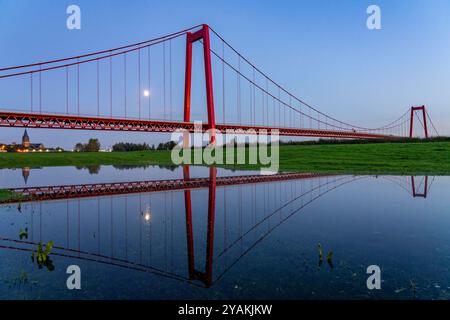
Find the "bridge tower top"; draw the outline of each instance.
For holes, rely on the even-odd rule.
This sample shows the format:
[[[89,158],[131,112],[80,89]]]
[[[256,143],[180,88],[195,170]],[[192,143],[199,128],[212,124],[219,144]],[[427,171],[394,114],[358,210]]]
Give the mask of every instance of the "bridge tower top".
[[[425,105],[421,105],[423,106],[412,106],[410,112],[410,132],[409,137],[411,138],[413,137],[414,117],[414,116],[417,111],[421,112],[423,121],[421,123],[424,129],[424,135],[427,140],[428,138],[427,118],[426,108]],[[420,122],[420,118],[418,118],[419,120]]]

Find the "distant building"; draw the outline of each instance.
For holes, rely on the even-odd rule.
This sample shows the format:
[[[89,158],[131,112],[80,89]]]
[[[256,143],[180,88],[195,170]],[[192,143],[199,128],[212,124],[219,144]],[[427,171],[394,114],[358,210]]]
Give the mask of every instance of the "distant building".
[[[22,139],[22,149],[25,150],[33,151],[34,150],[42,150],[44,151],[46,149],[43,143],[30,143],[30,139],[26,129],[25,130]]]
[[[30,138],[28,134],[26,128],[22,137],[22,143],[20,144],[13,143],[9,145],[4,144],[0,144],[0,152],[18,152],[22,153],[22,152],[26,153],[31,152],[60,152],[64,151],[63,149],[59,147],[55,148],[47,148],[41,143],[32,143],[30,142]]]
[[[17,152],[37,152],[35,151],[42,152],[49,150],[45,148],[44,144],[40,143],[30,143],[30,139],[26,129],[25,129],[24,133],[22,137],[22,144],[18,146]]]
[[[22,139],[22,144],[24,148],[29,148],[30,146],[30,142],[28,134],[26,128],[23,136]]]

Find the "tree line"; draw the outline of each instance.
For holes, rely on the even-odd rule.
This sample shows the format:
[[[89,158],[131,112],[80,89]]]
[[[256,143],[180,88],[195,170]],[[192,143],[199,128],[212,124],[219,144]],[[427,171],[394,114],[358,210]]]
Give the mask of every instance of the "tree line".
[[[145,151],[158,150],[172,150],[177,143],[173,141],[169,141],[164,143],[159,143],[155,148],[155,144],[151,146],[146,143],[127,143],[123,142],[117,143],[112,146],[112,151],[115,152]],[[100,151],[101,144],[98,139],[91,138],[86,144],[81,143],[77,143],[74,148],[74,152],[96,152]]]
[[[149,145],[145,143],[141,144],[131,143],[123,143],[125,142],[118,143],[113,145],[112,150],[114,152],[119,152],[140,151],[162,150],[172,150],[173,148],[176,144],[173,140],[165,143],[159,143],[157,147],[154,146],[156,145],[149,146]]]

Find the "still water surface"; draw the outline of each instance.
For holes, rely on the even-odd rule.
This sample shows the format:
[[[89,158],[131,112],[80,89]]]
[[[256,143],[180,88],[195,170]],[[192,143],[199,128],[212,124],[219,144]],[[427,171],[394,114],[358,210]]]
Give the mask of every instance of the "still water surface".
[[[405,299],[450,299],[450,217],[450,177],[361,176],[322,176],[255,183],[246,178],[259,172],[217,169],[216,188],[210,168],[191,167],[190,178],[206,178],[200,188],[109,195],[7,204],[0,205],[0,299],[341,299],[365,299],[382,298]],[[0,170],[0,188],[183,179],[183,168],[169,167],[123,167],[103,166],[87,168],[66,167],[38,169]],[[68,290],[66,286],[68,265],[79,265],[82,275],[82,290]],[[367,290],[368,265],[378,265],[381,269],[381,290]],[[39,265],[32,256],[40,243],[55,242],[49,256],[50,262]],[[220,181],[227,176],[243,176],[239,184],[223,185]],[[319,256],[318,243],[323,251],[322,262]],[[333,256],[327,261],[329,251]]]

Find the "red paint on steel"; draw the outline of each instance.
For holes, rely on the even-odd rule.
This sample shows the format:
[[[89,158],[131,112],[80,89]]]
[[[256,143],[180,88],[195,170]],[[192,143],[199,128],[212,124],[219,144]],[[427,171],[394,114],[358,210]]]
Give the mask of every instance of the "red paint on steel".
[[[65,199],[115,195],[120,194],[126,194],[146,192],[153,192],[177,190],[186,190],[204,188],[209,188],[210,184],[210,178],[191,178],[187,179],[158,180],[114,183],[104,183],[73,185],[43,186],[9,189],[9,190],[23,196],[22,202]],[[220,187],[223,186],[243,184],[261,183],[286,180],[306,179],[325,176],[327,175],[312,173],[280,173],[272,175],[254,175],[242,176],[220,177],[216,178],[216,186]],[[15,202],[6,200],[1,203]]]
[[[207,242],[206,255],[207,253],[205,268],[206,277],[205,278],[205,286],[210,287],[212,283],[213,260],[214,252],[214,229],[215,217],[215,213],[216,189],[216,168],[211,166],[210,171],[210,181],[208,199],[208,215],[207,238]]]
[[[205,76],[208,122],[208,126],[211,135],[210,140],[211,144],[215,142],[215,136],[214,132],[215,128],[214,99],[212,73],[211,54],[209,30],[208,25],[204,24],[201,29],[193,33],[188,32],[186,38],[186,53],[185,76],[185,89],[184,112],[184,122],[190,122],[190,110],[191,90],[192,84],[191,80],[192,76],[192,44],[197,41],[203,40],[204,62]]]
[[[192,279],[192,276],[195,272],[195,258],[194,243],[193,232],[192,213],[191,190],[187,188],[184,192],[185,205],[186,227],[187,244],[188,258],[188,266],[190,278]],[[190,175],[189,166],[184,166],[183,169],[184,180],[190,180]]]
[[[426,110],[424,105],[416,107],[411,107],[410,116],[410,133],[409,135],[411,139],[413,136],[414,119],[414,115],[416,111],[421,111],[422,113],[423,121],[424,135],[427,140],[428,136],[427,119],[426,113]]]
[[[48,114],[26,113],[0,111],[0,127],[18,127],[33,128],[56,129],[91,130],[120,131],[153,132],[173,132],[183,130],[183,131],[194,132],[194,123],[189,122],[171,121],[161,121],[118,118],[113,118],[89,116],[63,115]],[[242,125],[220,124],[215,124],[215,128],[223,133],[245,134],[249,130],[259,135],[271,134],[277,132],[282,136],[298,136],[317,137],[340,138],[367,139],[396,139],[401,138],[396,136],[353,131],[293,128],[273,127]],[[211,127],[206,123],[202,128],[202,132],[206,132]]]
[[[416,187],[415,181],[415,177],[413,176],[411,176],[411,180],[412,192],[413,197],[420,197],[425,198],[427,197],[428,189],[428,176],[425,176],[424,179],[424,188],[422,194],[421,192],[417,192]]]

